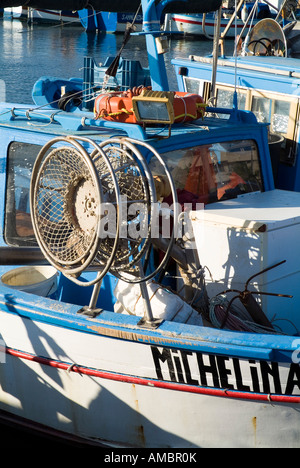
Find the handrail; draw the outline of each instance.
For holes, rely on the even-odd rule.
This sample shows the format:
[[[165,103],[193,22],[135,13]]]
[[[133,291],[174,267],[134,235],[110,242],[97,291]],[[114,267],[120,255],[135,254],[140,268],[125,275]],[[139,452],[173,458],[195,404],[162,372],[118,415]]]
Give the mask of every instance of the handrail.
[[[289,68],[284,69],[276,68],[272,68],[262,65],[262,66],[249,63],[243,63],[239,61],[238,66],[240,69],[244,69],[254,71],[267,73],[279,75],[294,78],[300,78],[300,73],[293,70]],[[204,57],[200,56],[190,55],[189,58],[192,61],[210,64],[212,64],[212,57]],[[218,58],[218,65],[221,66],[231,67],[231,68],[235,67],[235,63],[231,61]]]
[[[19,117],[27,119],[31,124],[32,126],[45,128],[53,123],[61,125],[62,128],[67,131],[80,131],[89,127],[99,129],[109,129],[122,131],[129,137],[145,140],[147,136],[144,128],[139,125],[101,120],[95,120],[92,112],[69,113],[59,110],[53,111],[53,109],[43,109],[43,111],[33,108],[13,108],[2,109],[0,116],[0,122],[7,122],[12,121]],[[37,125],[39,121],[41,125]]]

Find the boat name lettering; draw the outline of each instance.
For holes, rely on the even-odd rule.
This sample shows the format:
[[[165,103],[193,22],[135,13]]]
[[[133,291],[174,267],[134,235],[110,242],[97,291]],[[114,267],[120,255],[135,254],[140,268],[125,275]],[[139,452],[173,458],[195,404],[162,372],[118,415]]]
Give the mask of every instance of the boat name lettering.
[[[247,392],[264,393],[269,394],[273,393],[281,395],[300,395],[300,367],[298,363],[282,364],[263,360],[247,359],[202,353],[151,346],[152,355],[156,371],[157,378],[161,380],[197,386],[212,387],[220,389],[235,390]]]
[[[120,16],[119,21],[122,22],[132,22],[134,18],[134,14],[130,13],[122,13]],[[142,22],[143,17],[140,13],[140,15],[137,15],[135,19],[135,22],[139,23]]]

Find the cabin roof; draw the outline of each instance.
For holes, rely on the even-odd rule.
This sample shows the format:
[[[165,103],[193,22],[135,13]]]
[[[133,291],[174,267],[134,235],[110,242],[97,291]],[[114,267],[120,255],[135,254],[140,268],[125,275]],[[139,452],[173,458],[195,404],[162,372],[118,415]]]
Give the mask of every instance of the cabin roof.
[[[34,106],[17,106],[7,103],[0,103],[0,128],[5,129],[13,134],[17,131],[40,135],[46,135],[55,136],[60,135],[64,136],[73,135],[87,136],[93,139],[101,140],[117,136],[126,136],[144,141],[147,140],[155,141],[156,140],[169,139],[169,125],[164,125],[150,126],[145,129],[139,125],[114,122],[110,122],[103,120],[94,120],[94,113],[86,112],[70,112],[58,111],[51,109],[40,109]],[[209,133],[212,135],[212,130],[217,133],[218,139],[221,133],[239,134],[239,129],[246,124],[251,125],[257,125],[255,117],[251,113],[243,112],[239,112],[237,116],[232,115],[231,119],[224,119],[221,114],[217,117],[205,117],[196,121],[189,122],[182,124],[174,124],[171,128],[171,136],[185,139]],[[220,109],[219,112],[229,113],[228,109]]]

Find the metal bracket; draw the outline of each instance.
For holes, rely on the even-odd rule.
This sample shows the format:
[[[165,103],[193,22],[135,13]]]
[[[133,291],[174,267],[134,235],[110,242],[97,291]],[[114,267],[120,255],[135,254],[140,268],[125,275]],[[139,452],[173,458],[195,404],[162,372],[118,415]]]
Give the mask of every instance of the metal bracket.
[[[103,312],[103,309],[98,308],[96,309],[92,309],[88,306],[85,306],[83,307],[76,312],[79,314],[81,314],[86,316],[90,318],[94,318],[98,316],[99,314]]]
[[[156,319],[148,320],[147,318],[143,317],[138,323],[137,325],[141,328],[150,329],[157,329],[163,321],[162,319]]]

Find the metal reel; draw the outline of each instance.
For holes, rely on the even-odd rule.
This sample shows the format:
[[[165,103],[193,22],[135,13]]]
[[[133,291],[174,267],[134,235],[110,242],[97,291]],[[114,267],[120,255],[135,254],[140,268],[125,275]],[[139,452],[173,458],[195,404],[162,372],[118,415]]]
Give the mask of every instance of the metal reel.
[[[128,276],[123,273],[131,273],[134,277],[130,282],[143,282],[156,274],[168,260],[174,240],[173,236],[164,258],[156,270],[145,276],[141,268],[141,261],[146,254],[151,244],[151,228],[153,217],[153,207],[156,202],[156,193],[153,177],[146,161],[136,145],[146,146],[162,164],[171,184],[174,201],[175,211],[177,206],[176,191],[170,174],[162,159],[150,145],[133,140],[117,138],[108,140],[100,145],[87,138],[66,138],[60,137],[52,140],[44,146],[38,156],[33,169],[30,195],[32,221],[37,240],[42,251],[49,262],[75,283],[86,286],[99,282],[108,271],[125,280]],[[89,282],[83,282],[78,279],[81,273],[88,268],[98,271],[97,279]],[[83,144],[92,148],[89,155]],[[177,211],[173,219],[179,219]]]
[[[132,283],[139,283],[145,306],[145,317],[141,322],[141,326],[153,327],[159,324],[153,318],[145,281],[156,275],[167,263],[173,247],[179,214],[175,185],[168,169],[160,155],[148,143],[122,138],[116,138],[108,140],[99,145],[87,138],[60,137],[52,140],[43,147],[37,158],[33,169],[30,194],[31,214],[33,226],[39,246],[50,263],[76,284],[86,286],[94,285],[89,306],[82,309],[83,313],[94,316],[102,278],[109,271],[122,280]],[[146,276],[142,262],[151,247],[151,228],[153,220],[153,211],[157,201],[154,179],[146,161],[137,146],[144,146],[159,162],[168,178],[174,202],[174,226],[170,241],[162,261],[155,270]],[[92,269],[98,272],[94,280],[88,282],[78,279],[85,269]],[[87,145],[91,150],[90,155],[86,149]]]
[[[77,278],[88,266],[102,272],[97,278],[98,282],[107,272],[113,263],[128,262],[129,255],[136,257],[142,239],[134,240],[134,248],[130,239],[126,239],[127,249],[124,248],[124,240],[119,238],[120,226],[120,207],[125,195],[123,179],[134,177],[139,199],[148,204],[148,189],[145,183],[141,167],[129,154],[118,158],[107,157],[104,151],[92,141],[88,140],[94,150],[90,156],[82,145],[74,139],[57,138],[49,142],[41,151],[34,165],[31,184],[31,212],[34,230],[41,249],[49,262],[73,281],[78,283]],[[106,213],[108,210],[110,218],[108,224],[114,228],[109,233],[105,229]],[[59,143],[67,143],[67,146],[52,147]],[[92,283],[81,283],[89,286]],[[132,194],[130,200],[134,201]]]
[[[98,208],[103,197],[99,179],[91,160],[84,148],[75,141],[71,141],[71,145],[54,148],[49,152],[52,146],[60,142],[69,143],[68,139],[58,138],[51,141],[43,147],[37,158],[32,172],[30,201],[33,226],[38,243],[48,261],[61,271],[67,275],[77,275],[90,265],[96,255],[98,246]]]
[[[151,205],[156,202],[156,198],[153,177],[144,158],[134,147],[129,147],[124,142],[119,139],[114,139],[100,145],[101,150],[105,153],[114,171],[120,193],[120,202],[117,204],[110,190],[112,180],[106,176],[101,179],[102,186],[109,198],[107,201],[118,210],[119,218],[119,228],[118,232],[119,246],[115,254],[114,261],[111,267],[111,272],[116,273],[119,271],[133,271],[135,265],[138,264],[149,246],[150,240],[151,212]],[[113,240],[111,237],[107,237],[105,242],[100,245],[96,258],[100,262],[110,254],[111,246]],[[93,161],[99,174],[105,173],[102,169],[103,162],[101,157],[92,155]]]
[[[179,217],[180,213],[178,204],[176,188],[171,174],[165,162],[158,152],[148,143],[130,138],[113,138],[104,142],[100,146],[108,156],[112,154],[125,151],[135,156],[136,159],[143,167],[146,179],[148,182],[148,194],[149,198],[148,209],[148,224],[144,226],[144,232],[147,242],[140,249],[139,254],[131,259],[131,261],[124,264],[118,261],[112,266],[111,271],[119,278],[126,282],[133,283],[143,283],[156,276],[167,263],[170,257],[175,242],[178,229]],[[143,272],[140,261],[147,251],[146,247],[152,244],[151,233],[152,225],[156,223],[157,209],[157,205],[156,190],[153,175],[144,157],[137,147],[145,147],[150,155],[150,159],[155,158],[165,174],[169,183],[173,201],[173,219],[174,225],[164,256],[155,270],[146,275]],[[130,231],[130,225],[131,221],[130,216],[127,216],[127,223]],[[127,273],[132,273],[129,280]],[[118,184],[123,191],[122,183]],[[134,186],[131,185],[131,191]]]

